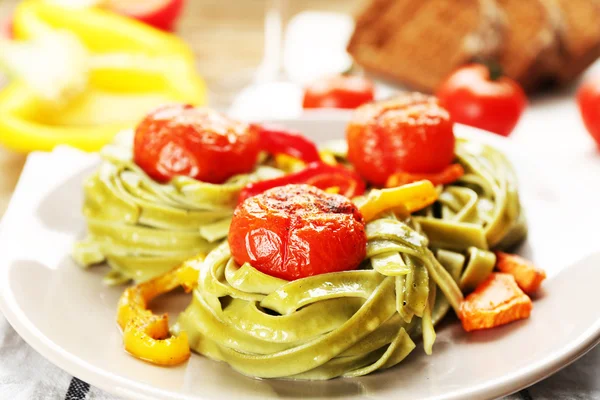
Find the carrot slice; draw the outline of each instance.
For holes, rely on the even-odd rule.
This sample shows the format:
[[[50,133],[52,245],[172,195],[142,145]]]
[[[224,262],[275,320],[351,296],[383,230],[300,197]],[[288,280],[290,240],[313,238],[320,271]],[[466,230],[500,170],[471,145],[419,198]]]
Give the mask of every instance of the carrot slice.
[[[429,180],[433,185],[448,184],[453,182],[464,176],[464,168],[459,164],[451,164],[440,172],[436,173],[418,173],[398,172],[393,174],[387,179],[386,186],[388,188],[400,186],[422,180]]]
[[[492,273],[486,280],[477,287],[475,291],[466,297],[463,301],[460,306],[458,315],[462,322],[463,328],[468,332],[475,330],[491,328],[529,317],[532,309],[532,303],[530,298],[520,289],[512,275],[501,273]]]
[[[496,268],[501,272],[511,274],[515,279],[519,287],[527,294],[532,294],[538,290],[542,282],[546,277],[545,271],[537,267],[530,261],[517,255],[496,251],[497,261]]]

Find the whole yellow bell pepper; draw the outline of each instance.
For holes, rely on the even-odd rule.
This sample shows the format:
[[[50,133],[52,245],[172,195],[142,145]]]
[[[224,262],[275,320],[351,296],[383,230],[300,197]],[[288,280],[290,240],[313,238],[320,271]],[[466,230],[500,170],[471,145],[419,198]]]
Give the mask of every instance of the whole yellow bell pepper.
[[[86,48],[91,59],[87,86],[83,92],[64,104],[55,104],[42,99],[22,82],[16,81],[8,85],[0,94],[0,142],[9,147],[20,151],[41,150],[50,150],[58,144],[67,144],[89,151],[97,150],[111,140],[113,136],[121,130],[133,127],[149,110],[163,103],[178,102],[202,105],[206,102],[205,84],[195,71],[193,54],[186,44],[175,36],[158,30],[136,21],[99,8],[69,9],[41,0],[25,0],[17,7],[14,17],[14,33],[17,40],[35,39],[50,31],[65,31],[74,34]]]

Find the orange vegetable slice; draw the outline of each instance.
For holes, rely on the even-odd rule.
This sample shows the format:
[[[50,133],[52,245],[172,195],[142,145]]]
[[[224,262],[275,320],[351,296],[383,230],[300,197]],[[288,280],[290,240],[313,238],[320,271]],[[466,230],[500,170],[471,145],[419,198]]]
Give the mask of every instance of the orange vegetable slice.
[[[530,294],[535,293],[539,288],[542,282],[546,277],[545,271],[537,267],[530,261],[517,255],[496,251],[497,261],[496,268],[501,272],[511,274],[515,279],[518,285],[525,293]]]
[[[458,316],[462,322],[463,328],[468,332],[476,330],[491,328],[529,317],[532,309],[532,300],[520,289],[512,275],[503,273],[492,273],[488,278],[477,287],[475,291],[466,297],[460,305]]]

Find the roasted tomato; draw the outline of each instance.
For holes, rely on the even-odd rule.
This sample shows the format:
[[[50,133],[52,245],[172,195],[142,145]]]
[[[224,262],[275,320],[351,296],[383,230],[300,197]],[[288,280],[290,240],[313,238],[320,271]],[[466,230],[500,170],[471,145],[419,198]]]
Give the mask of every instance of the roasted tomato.
[[[136,128],[134,144],[134,160],[150,177],[160,182],[166,182],[176,175],[185,175],[208,183],[221,183],[236,174],[250,172],[255,166],[260,149],[258,132],[246,124],[234,121],[215,111],[205,108],[195,108],[189,105],[168,105],[159,108],[147,115],[143,121]]]
[[[322,78],[311,83],[304,88],[303,108],[307,109],[316,108],[334,108],[353,109],[374,99],[374,87],[369,79],[359,76],[345,76],[341,75]]]
[[[274,188],[246,200],[236,208],[230,228],[228,240],[234,260],[241,265],[247,262],[260,271],[269,275],[288,280],[293,280],[319,274],[355,269],[366,256],[366,236],[363,218],[358,209],[351,201],[340,195],[330,194],[309,185],[288,185]]]
[[[526,95],[517,82],[496,72],[492,74],[487,66],[479,64],[473,64],[461,68],[451,75],[447,79],[439,88],[436,93],[442,105],[448,109],[452,118],[455,122],[487,130],[506,137],[512,132],[525,108],[527,103]]]
[[[436,98],[418,93],[407,93],[392,99],[365,105],[357,109],[347,128],[348,158],[362,176],[374,185],[383,186],[391,175],[398,172],[417,174],[438,173],[448,166],[454,158],[454,150],[455,138],[453,132],[453,123],[447,111],[440,106]]]

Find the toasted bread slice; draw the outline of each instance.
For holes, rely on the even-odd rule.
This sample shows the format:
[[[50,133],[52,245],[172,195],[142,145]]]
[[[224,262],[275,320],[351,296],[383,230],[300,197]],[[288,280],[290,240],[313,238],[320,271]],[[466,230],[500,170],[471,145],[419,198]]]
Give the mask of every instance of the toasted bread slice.
[[[502,8],[506,17],[507,27],[498,61],[506,75],[516,80],[527,90],[535,89],[555,67],[560,57],[560,44],[559,35],[560,31],[558,7],[547,0],[497,0],[498,5]]]
[[[600,0],[556,0],[564,19],[565,25],[563,40],[565,55],[560,66],[556,70],[556,76],[558,81],[562,83],[569,82],[575,78],[600,56]]]
[[[387,77],[411,87],[430,92],[435,91],[441,81],[457,68],[475,59],[493,58],[497,56],[502,39],[503,27],[502,12],[493,0],[372,0],[365,10],[358,16],[354,33],[348,45],[348,50],[355,60],[367,70]]]

